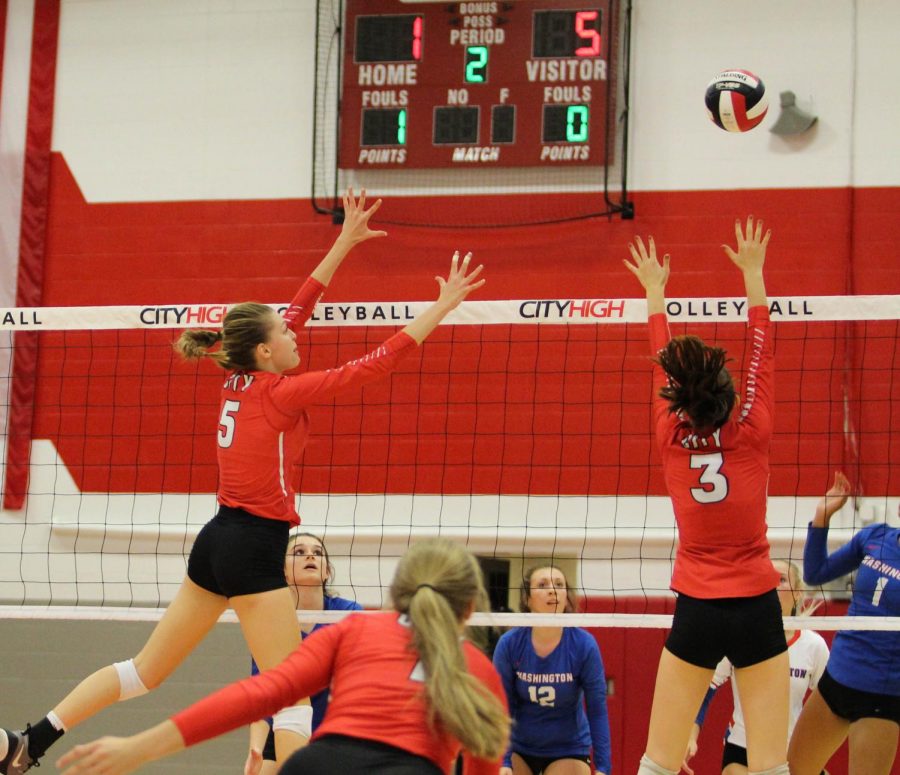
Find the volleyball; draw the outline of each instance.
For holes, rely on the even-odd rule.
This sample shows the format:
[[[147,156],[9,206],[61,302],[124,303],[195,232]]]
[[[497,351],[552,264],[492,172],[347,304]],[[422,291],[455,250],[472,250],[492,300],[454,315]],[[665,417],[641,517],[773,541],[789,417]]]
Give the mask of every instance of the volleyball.
[[[707,85],[705,96],[705,103],[710,120],[722,129],[731,132],[746,132],[760,124],[766,114],[768,105],[763,81],[749,70],[733,69],[721,72]]]

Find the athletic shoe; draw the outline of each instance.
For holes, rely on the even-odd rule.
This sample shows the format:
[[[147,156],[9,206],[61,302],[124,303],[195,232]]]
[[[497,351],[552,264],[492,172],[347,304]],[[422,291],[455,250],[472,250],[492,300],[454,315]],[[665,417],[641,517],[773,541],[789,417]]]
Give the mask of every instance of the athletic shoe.
[[[22,731],[9,731],[4,729],[8,742],[8,749],[7,756],[0,763],[0,775],[22,775],[34,766],[38,766],[36,760],[32,759],[28,752],[28,730]]]

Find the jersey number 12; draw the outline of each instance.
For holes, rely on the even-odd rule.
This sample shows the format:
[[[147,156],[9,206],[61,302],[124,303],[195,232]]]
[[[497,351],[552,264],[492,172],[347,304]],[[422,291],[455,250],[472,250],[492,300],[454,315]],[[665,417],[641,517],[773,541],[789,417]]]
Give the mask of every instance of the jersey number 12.
[[[542,706],[551,707],[555,706],[555,701],[556,691],[554,686],[539,686],[530,685],[528,688],[529,697],[532,703],[538,704]]]

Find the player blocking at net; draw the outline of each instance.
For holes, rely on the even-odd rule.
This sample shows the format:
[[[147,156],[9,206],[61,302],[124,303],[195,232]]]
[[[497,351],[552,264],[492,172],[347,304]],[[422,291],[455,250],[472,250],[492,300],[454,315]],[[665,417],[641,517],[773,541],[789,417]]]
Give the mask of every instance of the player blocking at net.
[[[649,725],[647,747],[639,765],[638,775],[675,775],[679,770],[692,725],[718,661],[725,655],[731,660],[742,702],[747,734],[747,761],[750,774],[789,775],[786,761],[789,699],[789,666],[781,610],[776,590],[780,578],[771,561],[766,532],[766,499],[773,418],[773,354],[763,268],[771,232],[749,217],[745,229],[736,221],[736,248],[722,247],[743,275],[749,310],[749,365],[741,401],[726,365],[726,352],[693,336],[670,337],[666,314],[665,288],[669,277],[670,256],[659,262],[652,237],[647,247],[639,237],[630,246],[632,260],[624,263],[646,290],[650,341],[654,358],[653,415],[667,489],[672,501],[680,538],[670,587],[677,595],[672,628],[660,658]]]
[[[23,731],[0,730],[0,774],[17,775],[31,768],[64,733],[113,703],[140,696],[160,685],[195,648],[229,606],[235,610],[254,661],[264,670],[277,666],[301,641],[294,603],[285,578],[284,561],[290,526],[299,524],[291,478],[308,436],[308,407],[389,374],[403,357],[412,352],[468,294],[482,286],[481,266],[470,269],[471,253],[461,260],[455,252],[448,277],[437,277],[439,298],[410,323],[371,352],[339,367],[323,371],[286,374],[300,364],[295,332],[307,322],[333,274],[355,244],[387,235],[368,227],[382,200],[366,208],[365,190],[357,201],[351,189],[344,198],[345,221],[335,243],[294,297],[283,318],[266,305],[250,302],[236,305],[226,314],[221,331],[185,331],[175,347],[188,359],[209,357],[228,373],[222,389],[217,440],[218,482],[216,516],[200,531],[190,553],[186,578],[142,650],[133,658],[100,669],[86,678],[43,718]],[[296,706],[277,711],[273,721],[277,759],[283,761],[309,738],[312,714],[308,699]]]

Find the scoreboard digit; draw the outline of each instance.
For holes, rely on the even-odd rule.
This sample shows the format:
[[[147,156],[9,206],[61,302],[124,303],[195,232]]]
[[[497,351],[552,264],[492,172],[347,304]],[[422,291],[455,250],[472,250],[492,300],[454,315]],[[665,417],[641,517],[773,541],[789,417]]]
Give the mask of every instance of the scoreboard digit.
[[[457,2],[404,2],[400,0],[347,0],[344,24],[338,166],[345,169],[421,169],[451,167],[599,166],[607,163],[606,152],[614,128],[607,125],[607,116],[616,114],[609,102],[615,93],[613,60],[617,30],[610,0],[536,0]]]

